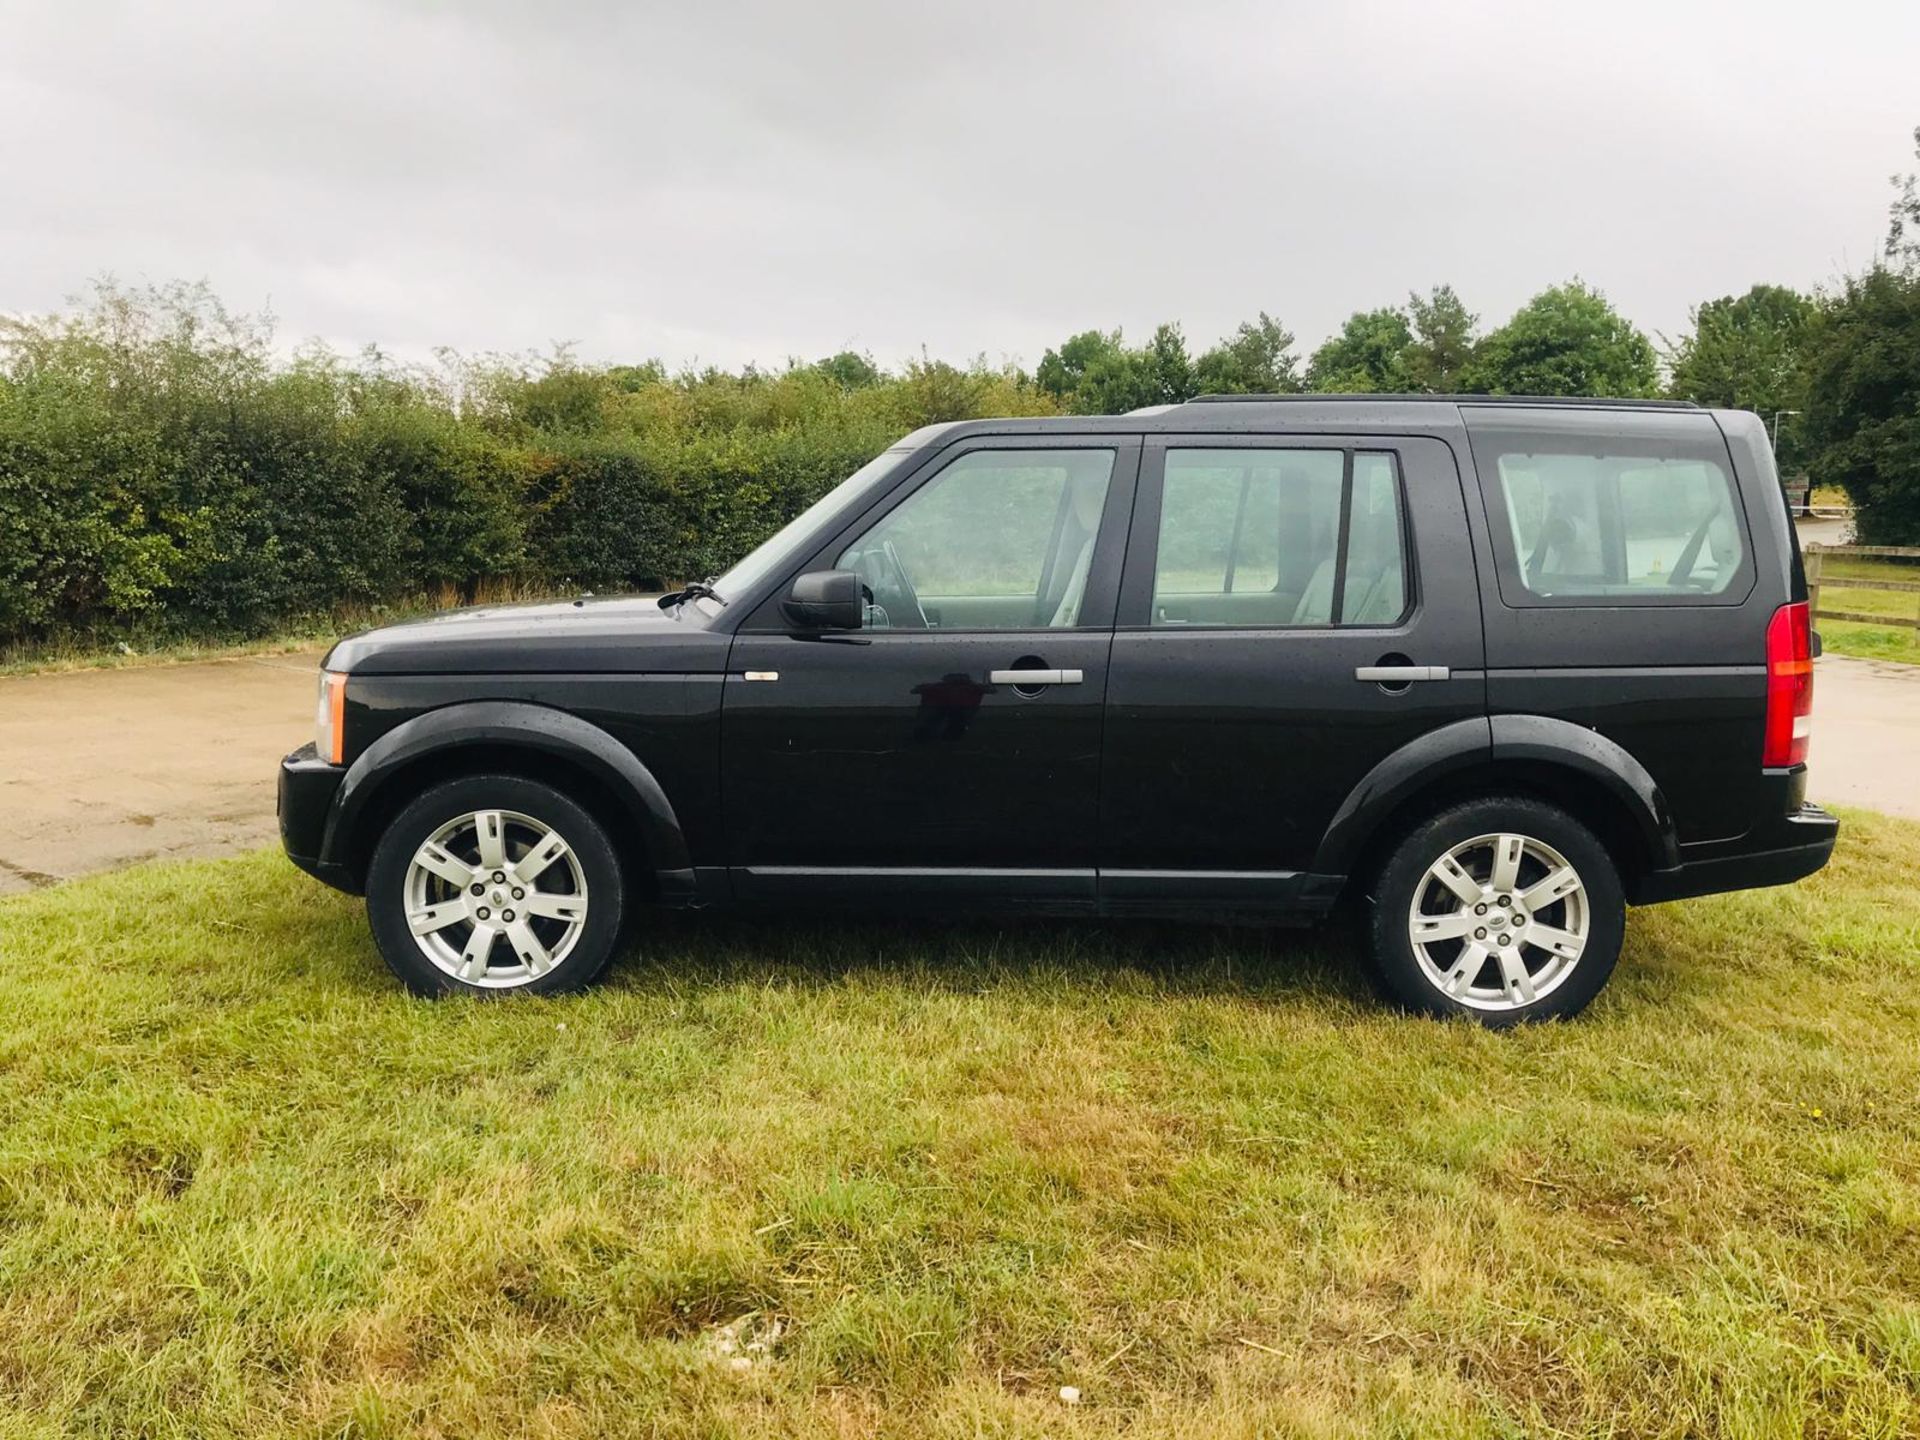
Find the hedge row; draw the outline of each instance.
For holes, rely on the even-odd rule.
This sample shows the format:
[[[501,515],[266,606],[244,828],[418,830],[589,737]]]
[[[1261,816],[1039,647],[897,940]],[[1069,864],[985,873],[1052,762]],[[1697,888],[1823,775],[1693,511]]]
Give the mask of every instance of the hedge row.
[[[319,352],[279,357],[267,324],[229,315],[202,289],[127,292],[104,288],[82,312],[9,328],[0,379],[0,645],[78,634],[204,637],[257,633],[306,617],[450,589],[467,596],[498,581],[524,588],[638,589],[718,571],[908,429],[941,420],[1048,410],[1053,403],[1014,374],[920,363],[898,377],[877,376],[854,357],[780,372],[667,376],[654,367],[588,369],[561,355],[544,362],[447,363],[428,371],[396,367],[372,353],[351,364]]]

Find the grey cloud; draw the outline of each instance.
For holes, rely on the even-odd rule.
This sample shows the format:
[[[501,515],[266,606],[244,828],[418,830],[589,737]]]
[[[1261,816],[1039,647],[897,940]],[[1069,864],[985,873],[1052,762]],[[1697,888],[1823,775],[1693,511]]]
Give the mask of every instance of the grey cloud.
[[[344,347],[520,349],[572,338],[592,357],[767,363],[853,345],[893,363],[916,351],[1024,359],[1076,329],[1179,319],[1201,344],[1266,308],[1312,343],[1355,310],[1446,280],[1494,320],[1542,286],[1580,272],[1648,328],[1677,332],[1691,303],[1765,279],[1812,286],[1871,256],[1920,105],[1920,8],[1902,4],[1803,6],[1412,4],[609,4],[205,3],[170,5],[0,3],[0,309],[49,309],[103,270],[129,278],[203,277],[241,307],[272,301],[288,340],[316,334]]]

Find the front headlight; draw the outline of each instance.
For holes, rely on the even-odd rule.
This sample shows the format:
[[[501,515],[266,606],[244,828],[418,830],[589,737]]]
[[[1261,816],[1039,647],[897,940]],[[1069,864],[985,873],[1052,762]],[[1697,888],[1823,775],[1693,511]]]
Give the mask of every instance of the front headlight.
[[[321,671],[316,714],[315,746],[318,756],[327,763],[337,765],[343,763],[344,749],[344,706],[347,677],[346,673],[323,671]]]

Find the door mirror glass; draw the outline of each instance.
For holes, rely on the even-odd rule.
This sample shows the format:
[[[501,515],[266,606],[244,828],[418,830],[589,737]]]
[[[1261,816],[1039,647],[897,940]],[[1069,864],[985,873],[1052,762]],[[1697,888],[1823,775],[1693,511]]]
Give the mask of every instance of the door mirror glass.
[[[831,630],[852,630],[861,628],[864,617],[864,600],[860,576],[848,570],[828,570],[803,574],[794,581],[782,608],[788,620],[800,628]]]

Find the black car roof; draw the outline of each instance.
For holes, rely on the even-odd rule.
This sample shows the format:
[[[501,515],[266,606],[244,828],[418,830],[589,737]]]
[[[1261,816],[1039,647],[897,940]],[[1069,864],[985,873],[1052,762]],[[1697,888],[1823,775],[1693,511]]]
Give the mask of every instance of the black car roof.
[[[1461,430],[1464,411],[1479,409],[1536,409],[1565,416],[1571,412],[1646,413],[1649,417],[1680,412],[1702,413],[1694,402],[1608,398],[1400,394],[1290,394],[1282,395],[1204,395],[1182,403],[1154,406],[1114,416],[1073,415],[964,421],[928,427],[902,444],[939,438],[944,442],[973,435],[1043,434],[1051,432],[1156,434],[1260,432],[1276,428],[1295,430],[1426,432]]]

